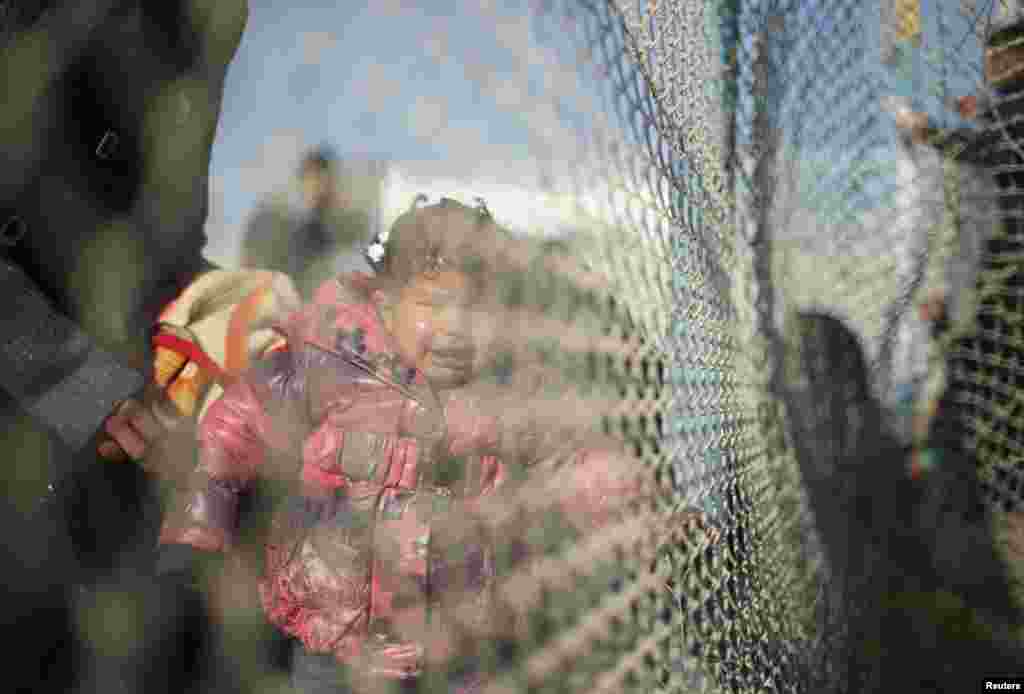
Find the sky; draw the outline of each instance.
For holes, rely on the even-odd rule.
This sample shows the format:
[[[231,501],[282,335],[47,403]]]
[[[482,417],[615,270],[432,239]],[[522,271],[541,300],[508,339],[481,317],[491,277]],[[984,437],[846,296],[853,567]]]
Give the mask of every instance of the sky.
[[[435,198],[445,194],[470,202],[476,196],[484,197],[499,220],[516,227],[556,229],[573,223],[564,201],[549,201],[536,193],[543,187],[540,172],[547,162],[561,162],[561,174],[579,157],[579,129],[593,126],[586,114],[601,109],[597,86],[579,78],[572,29],[557,22],[537,23],[525,9],[541,0],[483,0],[471,3],[454,0],[386,0],[334,3],[324,0],[250,0],[250,19],[241,45],[229,71],[221,120],[213,152],[208,256],[228,266],[235,264],[246,219],[264,196],[287,189],[302,152],[320,143],[330,143],[343,157],[381,159],[391,162],[392,173],[385,188],[383,223],[389,223],[421,191]],[[916,58],[920,94],[938,80],[937,57],[946,61],[951,95],[970,93],[979,50],[965,21],[957,17],[960,0],[923,0],[925,41]],[[940,9],[954,46],[964,46],[956,57],[937,56]],[[877,46],[877,19],[865,14],[866,40]],[[824,150],[810,155],[826,163],[842,159]],[[935,96],[925,99],[929,111],[940,116],[941,106]]]
[[[539,187],[540,160],[573,157],[574,139],[561,116],[536,95],[559,92],[556,79],[578,81],[563,59],[560,74],[555,57],[529,48],[533,27],[529,15],[503,3],[464,3],[436,0],[427,3],[387,0],[372,3],[278,2],[251,0],[249,24],[227,78],[223,108],[211,166],[211,211],[208,227],[210,259],[233,266],[247,217],[265,195],[287,189],[301,153],[320,143],[329,143],[344,157],[391,161],[393,171],[385,192],[384,222],[406,209],[418,191],[434,197],[447,194],[467,202],[481,195],[498,218],[514,226],[558,226],[565,211],[536,201],[530,192]]]

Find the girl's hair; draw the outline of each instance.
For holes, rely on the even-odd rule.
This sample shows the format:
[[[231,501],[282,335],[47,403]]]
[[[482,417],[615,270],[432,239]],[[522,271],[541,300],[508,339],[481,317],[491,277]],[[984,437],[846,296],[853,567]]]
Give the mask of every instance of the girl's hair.
[[[467,273],[477,282],[484,283],[492,270],[497,253],[510,238],[510,233],[496,223],[481,199],[475,208],[443,197],[439,203],[423,206],[425,196],[419,195],[411,208],[397,219],[388,232],[378,234],[367,251],[367,259],[383,285],[404,286],[420,275],[436,273],[448,269],[458,270]]]

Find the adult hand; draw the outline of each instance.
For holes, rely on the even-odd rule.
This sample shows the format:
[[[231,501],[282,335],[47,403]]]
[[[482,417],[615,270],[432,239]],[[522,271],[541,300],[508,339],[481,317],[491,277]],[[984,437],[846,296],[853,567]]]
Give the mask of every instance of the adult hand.
[[[917,144],[922,144],[926,143],[929,137],[935,131],[928,115],[924,113],[907,110],[899,110],[894,114],[897,127],[910,135],[912,141]]]

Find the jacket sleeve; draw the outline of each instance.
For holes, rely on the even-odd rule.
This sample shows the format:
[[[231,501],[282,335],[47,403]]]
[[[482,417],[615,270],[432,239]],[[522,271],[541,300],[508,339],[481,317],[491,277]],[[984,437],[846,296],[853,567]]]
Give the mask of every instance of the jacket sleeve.
[[[308,426],[303,370],[297,367],[297,360],[291,351],[283,350],[269,355],[228,388],[223,396],[211,406],[199,425],[197,466],[168,514],[160,535],[160,544],[187,544],[204,551],[221,551],[231,546],[235,538],[240,497],[257,475],[276,474],[265,469],[268,458],[295,460],[298,469],[297,451]]]
[[[564,483],[565,496],[561,500],[562,508],[572,524],[580,530],[587,530],[604,525],[637,498],[642,489],[637,471],[641,466],[639,461],[632,458],[617,445],[599,445],[581,450],[571,459],[559,481]]]
[[[583,437],[566,447],[551,448],[530,466],[530,475],[538,478],[538,483],[552,494],[557,507],[577,530],[584,532],[593,530],[608,523],[637,501],[644,491],[644,468],[640,461],[629,454],[620,443],[610,437],[596,435],[591,437]]]

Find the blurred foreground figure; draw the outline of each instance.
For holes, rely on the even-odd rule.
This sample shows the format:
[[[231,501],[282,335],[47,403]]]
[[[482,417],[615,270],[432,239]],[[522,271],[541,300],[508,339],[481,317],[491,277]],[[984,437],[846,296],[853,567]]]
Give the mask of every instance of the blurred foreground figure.
[[[373,188],[376,174],[366,177],[374,180],[357,182],[357,176],[339,176],[340,163],[331,149],[321,148],[306,155],[301,163],[298,176],[302,192],[302,208],[293,210],[285,200],[272,200],[261,207],[250,222],[243,245],[243,267],[277,270],[293,278],[303,297],[308,298],[316,287],[343,271],[368,270],[360,253],[370,237],[371,216],[366,204],[353,188],[364,187],[367,181]]]
[[[839,678],[850,692],[928,691],[956,692],[971,688],[984,674],[1019,671],[1024,659],[1015,637],[1024,621],[1011,600],[1007,569],[998,555],[973,465],[951,448],[940,449],[945,461],[919,483],[907,478],[895,463],[908,457],[902,443],[890,434],[882,407],[871,395],[865,357],[854,333],[840,321],[827,315],[809,314],[794,318],[793,361],[789,364],[783,395],[791,422],[791,434],[818,536],[828,564],[822,577],[826,590],[820,601],[822,629],[831,650],[826,657],[846,668]]]
[[[0,175],[0,246],[4,302],[0,317],[0,447],[7,454],[0,519],[4,540],[5,689],[10,691],[147,692],[180,691],[211,674],[204,660],[206,626],[194,594],[151,579],[161,509],[151,481],[134,465],[102,465],[96,455],[140,454],[138,442],[199,411],[209,391],[209,372],[245,361],[248,339],[235,340],[244,354],[232,356],[227,335],[248,333],[275,304],[294,300],[294,289],[280,276],[220,272],[203,259],[209,161],[227,69],[248,18],[245,0],[147,0],[142,2],[9,0],[0,4],[0,99],[5,105],[0,141],[5,163]],[[121,409],[108,428],[120,434],[120,446],[97,433],[117,401],[138,395],[144,404]],[[154,371],[153,328],[158,323],[158,367]],[[233,310],[255,294],[247,312]]]
[[[298,642],[291,681],[300,692],[370,692],[392,680],[414,686],[428,667],[460,656],[449,630],[480,624],[478,640],[495,633],[491,598],[500,569],[499,553],[514,541],[514,532],[484,532],[478,514],[505,486],[512,467],[525,467],[555,499],[567,527],[583,533],[610,518],[637,493],[631,459],[611,442],[581,433],[525,402],[532,389],[490,384],[479,378],[497,339],[494,303],[487,298],[504,235],[485,208],[475,209],[446,200],[407,212],[366,251],[375,275],[355,273],[333,279],[318,290],[315,301],[278,326],[288,343],[232,384],[200,423],[198,468],[191,477],[191,490],[161,531],[166,556],[225,552],[249,564],[249,580],[257,579],[267,619]],[[260,479],[284,482],[261,569],[260,558],[239,553],[238,496]],[[478,692],[483,679],[472,662],[452,674],[451,692]],[[228,578],[214,596],[228,605],[246,580],[245,570]],[[561,457],[562,468],[543,461]]]

